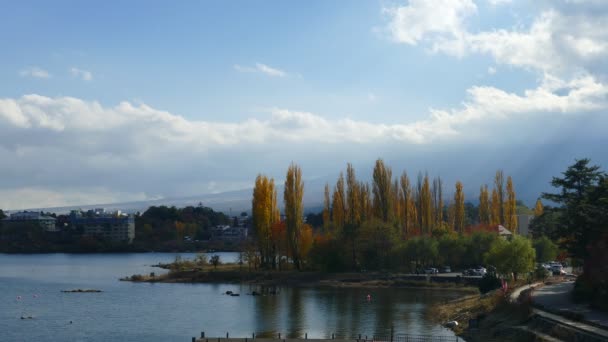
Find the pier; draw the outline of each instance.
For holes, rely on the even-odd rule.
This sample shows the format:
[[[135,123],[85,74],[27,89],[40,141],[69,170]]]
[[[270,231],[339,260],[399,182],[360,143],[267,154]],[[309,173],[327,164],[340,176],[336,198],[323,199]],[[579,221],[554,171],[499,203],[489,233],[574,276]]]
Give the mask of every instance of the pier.
[[[279,333],[274,337],[257,337],[255,333],[250,336],[237,338],[231,337],[229,333],[222,337],[207,337],[203,331],[199,337],[192,337],[192,342],[459,342],[458,336],[445,336],[397,334],[392,334],[385,336],[359,335],[353,338],[336,338],[334,333],[330,338],[313,338],[309,339],[307,333],[302,337],[295,337],[297,338],[283,336]]]

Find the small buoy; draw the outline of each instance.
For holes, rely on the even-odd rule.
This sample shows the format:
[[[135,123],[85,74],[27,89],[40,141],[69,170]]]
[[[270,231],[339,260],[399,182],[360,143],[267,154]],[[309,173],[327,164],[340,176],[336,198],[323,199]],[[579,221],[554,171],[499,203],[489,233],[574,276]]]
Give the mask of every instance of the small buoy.
[[[371,296],[369,293],[367,296],[367,301],[371,301]]]
[[[70,321],[69,320],[69,324],[72,324],[74,322]]]
[[[231,295],[234,293],[231,291],[226,291],[225,294],[227,295]]]

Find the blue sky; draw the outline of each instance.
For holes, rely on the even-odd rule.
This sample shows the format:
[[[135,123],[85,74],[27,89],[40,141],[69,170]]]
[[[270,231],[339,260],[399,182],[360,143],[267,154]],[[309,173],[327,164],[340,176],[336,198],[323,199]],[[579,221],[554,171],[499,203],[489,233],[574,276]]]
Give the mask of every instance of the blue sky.
[[[259,171],[280,179],[291,159],[302,164],[309,178],[333,177],[349,160],[367,170],[379,156],[413,172],[423,169],[457,179],[471,176],[466,163],[473,163],[472,146],[485,146],[483,170],[469,181],[473,192],[498,167],[524,175],[525,165],[515,169],[511,160],[496,158],[492,151],[514,157],[525,145],[541,156],[549,147],[573,140],[572,155],[560,156],[559,166],[585,154],[586,147],[603,143],[608,90],[605,61],[608,54],[608,6],[597,0],[518,1],[500,0],[414,0],[406,1],[309,1],[300,3],[273,1],[131,1],[127,2],[37,1],[4,2],[0,7],[0,157],[12,162],[0,172],[0,209],[111,202],[192,195],[248,188]],[[433,160],[432,151],[448,151],[458,163],[448,159]],[[587,134],[577,143],[582,129]]]

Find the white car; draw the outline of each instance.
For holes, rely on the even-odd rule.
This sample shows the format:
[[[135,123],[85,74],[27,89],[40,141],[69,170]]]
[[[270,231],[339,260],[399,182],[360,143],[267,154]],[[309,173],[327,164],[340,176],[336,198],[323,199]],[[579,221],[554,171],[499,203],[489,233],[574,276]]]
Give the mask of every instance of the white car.
[[[550,271],[551,271],[553,275],[563,275],[566,273],[563,269],[563,268],[561,264],[554,264],[553,266],[552,264]]]

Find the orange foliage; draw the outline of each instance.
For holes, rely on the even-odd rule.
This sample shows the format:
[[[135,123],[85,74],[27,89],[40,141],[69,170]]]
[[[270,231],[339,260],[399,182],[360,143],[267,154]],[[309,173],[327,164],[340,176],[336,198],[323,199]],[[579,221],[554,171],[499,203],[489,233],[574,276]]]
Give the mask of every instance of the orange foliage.
[[[481,223],[480,224],[469,226],[464,229],[464,234],[469,235],[470,235],[476,232],[486,232],[497,233],[498,235],[498,225],[494,225]]]

